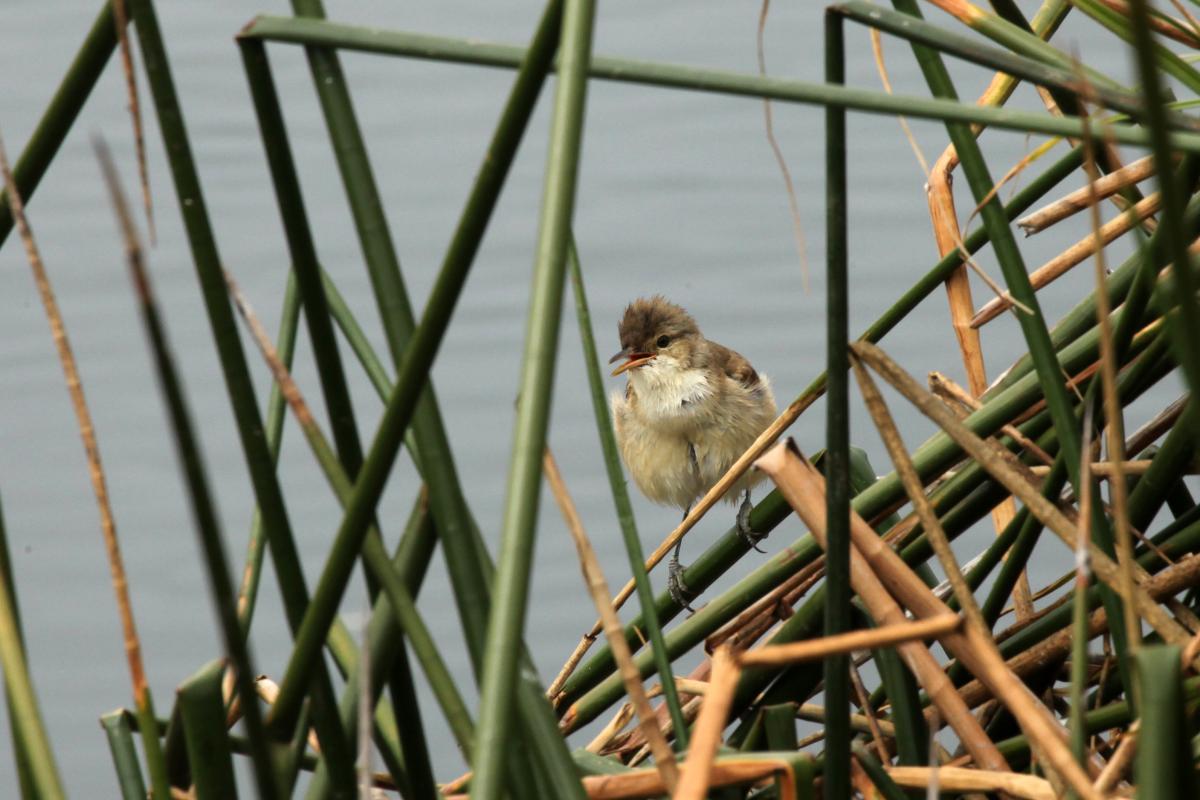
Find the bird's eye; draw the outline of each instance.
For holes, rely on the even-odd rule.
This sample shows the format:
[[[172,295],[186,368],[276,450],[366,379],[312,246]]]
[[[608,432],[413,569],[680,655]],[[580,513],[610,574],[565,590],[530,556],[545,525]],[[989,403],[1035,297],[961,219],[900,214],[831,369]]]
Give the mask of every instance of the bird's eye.
[[[668,346],[670,342],[670,338],[665,335],[658,337],[656,344],[658,348],[664,348]]]

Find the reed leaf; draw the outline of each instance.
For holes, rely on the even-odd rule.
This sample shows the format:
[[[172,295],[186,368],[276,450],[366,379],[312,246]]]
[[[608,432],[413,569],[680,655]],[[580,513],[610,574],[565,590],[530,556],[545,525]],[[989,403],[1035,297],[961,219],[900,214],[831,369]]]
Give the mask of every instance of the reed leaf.
[[[143,800],[148,795],[139,763],[129,718],[123,710],[117,710],[100,716],[100,723],[105,732],[113,762],[120,792],[123,800]]]
[[[221,685],[225,667],[221,661],[215,661],[203,667],[179,687],[178,693],[195,791],[197,798],[237,798],[238,794],[234,777],[232,758],[225,727],[225,715]],[[256,703],[256,699],[249,695],[242,707],[247,708]]]

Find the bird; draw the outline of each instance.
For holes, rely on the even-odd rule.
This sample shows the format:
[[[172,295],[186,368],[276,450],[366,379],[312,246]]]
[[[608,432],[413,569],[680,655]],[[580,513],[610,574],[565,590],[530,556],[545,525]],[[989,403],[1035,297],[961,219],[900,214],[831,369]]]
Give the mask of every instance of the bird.
[[[776,406],[768,378],[755,370],[747,359],[733,350],[704,337],[692,316],[683,308],[658,295],[629,302],[617,326],[621,349],[608,363],[620,362],[611,376],[628,375],[625,390],[612,396],[611,405],[618,448],[632,480],[650,501],[682,509],[685,519],[695,501],[703,497],[776,417]],[[764,535],[750,529],[750,491],[763,477],[752,469],[731,486],[723,498],[732,504],[743,498],[737,515],[737,531],[755,548]],[[679,561],[682,539],[678,540],[669,564],[668,592],[679,605],[690,610],[689,595],[694,596],[683,583]]]

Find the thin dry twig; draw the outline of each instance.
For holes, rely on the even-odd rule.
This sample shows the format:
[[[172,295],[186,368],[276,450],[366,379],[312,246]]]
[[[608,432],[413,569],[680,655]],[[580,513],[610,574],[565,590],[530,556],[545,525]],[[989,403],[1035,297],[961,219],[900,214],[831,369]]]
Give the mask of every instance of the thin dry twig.
[[[21,238],[57,351],[87,460],[89,476],[95,498],[121,626],[134,699],[139,708],[145,708],[149,696],[139,638],[134,620],[126,575],[106,480],[92,418],[86,400],[78,368],[61,313],[47,272],[26,215],[23,200],[11,172],[4,145],[0,140],[0,167],[14,221]],[[123,229],[127,254],[140,264],[140,249],[122,200],[113,191],[113,197]],[[115,176],[108,174],[111,189]]]
[[[969,623],[977,628],[981,635],[990,637],[990,630],[954,556],[940,521],[931,505],[895,423],[879,390],[859,359],[852,356],[850,360],[868,411],[882,439],[905,489],[956,597]]]
[[[964,406],[968,414],[983,407],[982,403],[947,376],[937,371],[931,371],[928,376],[929,389],[944,400],[952,400]],[[1010,437],[1024,450],[1047,465],[1053,465],[1054,459],[1033,441],[1024,435],[1013,424],[1006,424],[1001,427],[1001,432]]]
[[[809,290],[809,274],[806,243],[801,220],[797,198],[792,177],[785,158],[774,132],[771,99],[763,98],[765,132],[786,187],[792,223],[794,240],[801,267],[802,286],[806,294]],[[759,75],[766,78],[764,35],[770,0],[763,0],[756,33],[756,47]]]
[[[608,586],[592,546],[551,451],[547,446],[543,458],[543,473],[560,510],[576,548],[586,586],[597,610],[604,622],[604,630],[627,692],[639,719],[639,725],[650,746],[665,786],[674,794],[679,781],[679,772],[672,750],[659,728],[644,688],[641,676],[624,635],[624,629],[612,605]]]
[[[1128,514],[1128,487],[1122,468],[1124,457],[1124,434],[1123,411],[1118,394],[1117,381],[1118,368],[1110,321],[1111,305],[1104,287],[1107,272],[1100,230],[1099,199],[1093,187],[1099,177],[1090,132],[1091,119],[1084,101],[1082,118],[1084,138],[1084,165],[1088,178],[1088,206],[1095,244],[1095,283],[1096,313],[1099,330],[1102,391],[1106,422],[1106,440],[1109,460],[1115,472],[1108,482],[1116,530],[1118,564],[1122,594],[1128,599],[1134,592],[1133,545]],[[1128,651],[1131,655],[1137,652],[1141,637],[1141,630],[1134,610],[1127,601],[1123,604]],[[1080,81],[1086,96],[1091,87],[1080,73]]]
[[[1095,787],[1098,791],[1107,793],[1112,790],[1131,764],[1136,751],[1140,720],[1135,720],[1129,728],[1122,733],[1120,742],[1095,782]]]
[[[129,112],[130,114],[144,210],[146,215],[148,236],[152,246],[156,243],[156,235],[145,145],[145,141],[136,76],[128,33],[128,18],[125,0],[114,0],[112,5],[118,37]]]

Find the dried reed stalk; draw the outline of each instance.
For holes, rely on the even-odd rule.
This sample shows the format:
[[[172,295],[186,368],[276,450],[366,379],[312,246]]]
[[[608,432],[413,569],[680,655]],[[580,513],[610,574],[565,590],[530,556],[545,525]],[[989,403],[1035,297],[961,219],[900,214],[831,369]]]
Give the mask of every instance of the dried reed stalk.
[[[1098,227],[1096,232],[1088,234],[1032,272],[1029,277],[1034,290],[1042,288],[1060,277],[1074,267],[1101,250],[1104,246],[1125,234],[1139,223],[1158,212],[1161,206],[1161,194],[1155,193],[1137,202],[1134,206]],[[994,319],[1012,306],[1012,299],[1007,293],[988,301],[971,319],[970,324],[973,328],[978,328]]]
[[[128,17],[125,0],[113,0],[112,5],[120,49],[123,75],[125,81],[128,110],[130,115],[144,211],[147,219],[147,229],[149,240],[152,246],[156,241],[156,234],[148,173],[144,132],[132,52],[128,34]]]
[[[1140,721],[1135,720],[1131,726],[1121,734],[1121,739],[1119,744],[1095,782],[1096,790],[1103,792],[1110,792],[1125,773],[1131,764],[1136,751]]]
[[[543,458],[543,473],[560,510],[576,548],[586,586],[604,625],[604,630],[627,692],[637,714],[640,727],[647,739],[664,784],[671,793],[675,793],[679,780],[679,772],[672,750],[659,728],[644,688],[639,670],[635,664],[620,620],[612,605],[608,586],[589,539],[551,451],[546,447]]]
[[[1100,800],[1100,795],[1093,790],[1088,775],[1075,761],[1066,743],[1066,733],[1053,715],[1007,667],[990,637],[968,625],[940,638],[941,644],[987,685],[1016,718],[1045,766],[1054,772],[1084,800]],[[878,578],[892,595],[918,616],[927,618],[947,614],[949,610],[895,552],[882,541],[858,515],[851,511],[850,522],[852,573],[856,560]],[[759,464],[776,482],[780,490],[806,522],[814,536],[818,536],[814,523],[823,522],[824,496],[824,477],[787,442],[777,447]],[[996,769],[988,764],[981,764],[989,769]]]
[[[125,570],[95,430],[85,396],[78,368],[50,280],[26,216],[23,200],[11,172],[4,145],[0,141],[0,167],[14,221],[20,235],[57,351],[87,459],[89,476],[95,498],[121,626],[134,700],[140,710],[149,707],[150,695],[146,679],[140,643],[133,615]],[[126,247],[137,240],[126,235]]]
[[[970,456],[1027,506],[1036,518],[1074,550],[1077,541],[1074,526],[1066,516],[1011,467],[1012,454],[992,440],[985,441],[966,428],[943,403],[923,389],[879,348],[864,342],[851,343],[851,350],[934,422]],[[1123,599],[1133,603],[1142,617],[1170,643],[1183,644],[1190,636],[1140,587],[1135,587],[1131,596]],[[1095,575],[1120,593],[1121,589],[1117,566],[1106,554],[1093,544],[1088,548]],[[1135,576],[1140,584],[1146,577],[1143,570]]]
[[[582,780],[586,792],[590,800],[627,800],[660,796],[666,792],[660,778],[654,771],[645,770],[626,774],[585,776]],[[797,795],[790,779],[791,769],[786,763],[760,759],[728,760],[712,765],[710,785],[715,787],[739,784],[755,783],[783,774],[785,779],[780,782],[780,800],[793,800]]]
[[[866,406],[882,439],[916,513],[941,565],[954,594],[969,624],[975,627],[979,635],[990,637],[990,630],[953,554],[943,528],[926,495],[922,484],[894,421],[880,392],[858,358],[852,356],[850,360]],[[1016,602],[1019,620],[1032,616],[1032,601],[1026,596],[1027,609],[1022,613],[1021,604]]]
[[[972,791],[1001,792],[1010,796],[1030,800],[1055,800],[1058,796],[1050,782],[1040,777],[1010,772],[989,771],[956,767],[932,767],[909,766],[905,767],[888,767],[887,772],[894,782],[901,787],[924,789],[934,780],[934,772],[941,792],[968,792]]]
[[[1027,236],[1040,232],[1046,228],[1087,208],[1089,194],[1094,193],[1097,199],[1106,198],[1153,175],[1155,170],[1152,155],[1142,158],[1100,177],[1091,184],[1091,189],[1087,186],[1082,187],[1057,200],[1050,203],[1018,220],[1016,224],[1022,229]]]
[[[945,721],[950,725],[977,763],[993,769],[1008,770],[1008,764],[971,713],[940,666],[924,645],[912,641],[899,644],[896,648]],[[806,461],[791,450],[789,441],[781,443],[758,462],[761,469],[769,475],[822,548],[826,545],[826,512],[823,477]],[[850,548],[850,581],[853,590],[861,599],[872,617],[881,625],[900,625],[908,621],[903,611],[868,564],[853,542]]]
[[[874,648],[888,647],[907,642],[939,637],[958,628],[962,621],[959,615],[950,613],[945,615],[917,621],[888,624],[873,629],[859,630],[805,641],[776,645],[769,645],[742,653],[736,658],[741,667],[779,666],[797,662],[821,659],[833,655]]]
[[[714,765],[713,760],[721,741],[721,734],[727,723],[733,697],[741,671],[730,648],[722,646],[712,655],[712,678],[692,735],[687,758],[684,764],[677,789],[673,795],[674,800],[703,800],[707,793]]]

